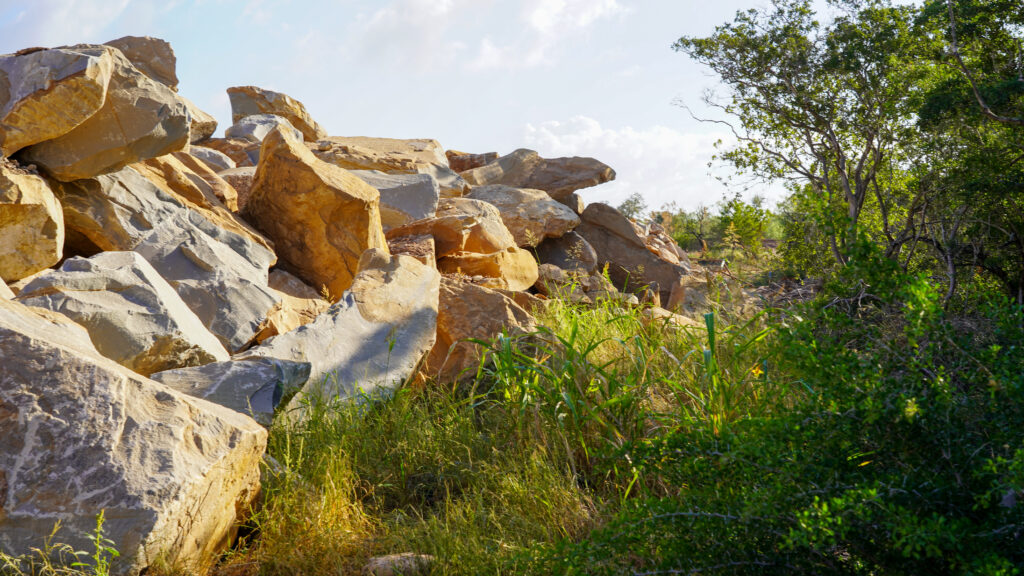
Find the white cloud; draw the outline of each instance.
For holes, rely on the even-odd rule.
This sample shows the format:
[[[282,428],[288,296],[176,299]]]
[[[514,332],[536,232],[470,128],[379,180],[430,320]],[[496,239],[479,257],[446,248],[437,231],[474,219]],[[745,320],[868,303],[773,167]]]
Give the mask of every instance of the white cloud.
[[[51,46],[77,43],[85,41],[105,41],[111,38],[101,38],[101,33],[116,19],[121,15],[130,4],[130,0],[33,0],[13,22],[0,26],[0,52],[11,52],[31,46]]]
[[[558,33],[566,28],[586,28],[600,19],[624,14],[628,11],[615,0],[532,0],[525,3],[525,19],[531,27],[543,34],[548,35]]]
[[[601,160],[617,171],[617,178],[613,182],[581,191],[585,202],[602,201],[617,204],[634,192],[640,192],[652,209],[673,201],[683,208],[691,209],[699,205],[711,205],[720,200],[727,189],[710,174],[709,164],[717,140],[726,138],[725,133],[684,133],[665,126],[655,126],[639,129],[628,126],[616,129],[603,127],[598,120],[583,116],[576,116],[566,121],[549,121],[537,125],[527,124],[524,136],[528,147],[535,148],[544,156],[590,156]]]

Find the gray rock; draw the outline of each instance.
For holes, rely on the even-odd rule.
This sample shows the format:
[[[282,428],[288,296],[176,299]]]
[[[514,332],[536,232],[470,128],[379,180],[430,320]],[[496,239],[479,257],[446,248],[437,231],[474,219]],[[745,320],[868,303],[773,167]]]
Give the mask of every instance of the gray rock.
[[[195,145],[191,145],[188,153],[201,160],[215,172],[220,172],[236,168],[236,164],[231,158],[219,151],[206,147]]]
[[[429,174],[390,174],[380,171],[353,171],[351,172],[380,192],[380,206],[382,226],[385,231],[419,219],[431,217],[436,214],[440,193],[439,183]]]
[[[104,43],[104,45],[119,49],[132,63],[140,72],[176,91],[178,86],[178,79],[176,75],[176,57],[170,44],[162,39],[151,37],[127,36]]]
[[[232,109],[232,120],[235,124],[244,117],[259,114],[272,114],[286,118],[292,126],[301,131],[303,137],[298,139],[312,142],[327,136],[326,132],[310,115],[302,103],[285,94],[264,89],[254,86],[240,86],[227,89]]]
[[[105,511],[104,535],[121,554],[110,567],[114,576],[137,574],[158,560],[185,573],[206,573],[235,532],[242,515],[259,491],[260,463],[268,433],[251,418],[209,402],[184,395],[134,373],[97,353],[84,330],[60,315],[0,299],[0,415],[0,478],[3,486],[0,522],[0,551],[15,555],[25,554],[42,543],[59,520],[63,528],[55,539],[79,550],[93,550],[89,534],[93,533],[98,513]]]
[[[597,270],[598,258],[594,249],[584,238],[573,230],[558,238],[549,238],[540,243],[535,250],[541,264],[551,264],[565,270],[582,270],[592,274]]]
[[[74,232],[80,253],[101,250],[138,252],[172,285],[185,302],[220,340],[230,353],[239,350],[252,341],[270,309],[280,300],[267,286],[267,273],[275,255],[250,237],[222,228],[162,190],[129,167],[117,173],[60,185],[55,190],[62,203],[66,228]]]
[[[569,203],[569,196],[577,190],[614,180],[616,174],[610,167],[593,158],[572,157],[549,159],[541,158],[536,151],[525,149],[519,149],[484,166],[460,173],[462,177],[472,186],[481,186],[491,184],[504,184],[517,187],[543,190],[556,200]]]
[[[292,132],[298,140],[302,141],[302,133],[291,125],[289,121],[283,117],[270,114],[257,114],[244,117],[226,130],[225,134],[226,138],[247,140],[253,142],[262,142],[267,135],[278,127]]]
[[[267,427],[272,422],[274,411],[284,396],[301,388],[309,380],[311,365],[307,362],[294,362],[272,358],[252,358],[248,360],[218,362],[198,367],[178,369],[155,373],[151,378],[180,392],[204,399],[248,415]]]
[[[520,247],[535,247],[546,238],[559,238],[580,224],[580,218],[568,207],[554,200],[545,191],[511,187],[499,184],[478,187],[473,189],[468,198],[484,201],[498,208],[502,220],[513,236]]]

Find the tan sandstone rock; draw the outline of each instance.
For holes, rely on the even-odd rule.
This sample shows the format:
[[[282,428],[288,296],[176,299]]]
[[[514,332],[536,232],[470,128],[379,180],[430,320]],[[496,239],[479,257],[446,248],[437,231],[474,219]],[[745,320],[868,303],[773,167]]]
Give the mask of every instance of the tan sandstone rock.
[[[495,152],[476,154],[463,152],[455,150],[446,150],[445,153],[449,165],[452,170],[459,173],[483,166],[498,159],[499,155]]]
[[[176,57],[170,43],[162,39],[151,37],[126,36],[104,44],[119,49],[138,70],[150,78],[165,85],[171,89],[177,92],[178,80],[176,73]]]
[[[490,288],[522,291],[531,287],[538,281],[538,266],[532,255],[527,251],[517,247],[513,247],[505,250],[484,254],[468,252],[455,253],[440,259],[437,264],[439,270],[445,273],[484,277],[482,285]]]
[[[436,256],[439,258],[459,252],[494,253],[516,246],[515,240],[501,219],[501,215],[496,207],[484,201],[464,198],[448,198],[440,200],[435,216],[423,219],[389,230],[387,234],[389,238],[425,234],[433,235],[436,245]]]
[[[403,139],[360,137],[329,137],[308,145],[319,158],[329,163],[351,170],[374,170],[394,174],[427,174],[433,177],[438,183],[441,195],[447,197],[460,196],[469,189],[466,181],[449,167],[448,162],[442,147],[435,139]]]
[[[580,219],[570,208],[552,199],[545,191],[518,188],[502,185],[489,185],[475,188],[465,197],[487,202],[498,208],[503,222],[512,234],[518,246],[525,248],[535,247],[546,238],[559,238],[580,224]]]
[[[217,151],[229,157],[236,165],[236,167],[254,167],[258,164],[261,142],[242,139],[214,138],[206,139],[202,144],[203,146]]]
[[[249,200],[253,183],[255,179],[256,170],[255,166],[247,166],[241,167],[233,168],[218,172],[218,176],[230,185],[236,191],[237,199],[238,212],[244,212]]]
[[[249,221],[273,240],[283,267],[316,288],[324,286],[334,295],[340,295],[352,285],[361,253],[371,248],[388,249],[379,218],[379,192],[349,172],[318,160],[305,146],[286,131],[276,130],[265,138],[246,210]]]
[[[63,216],[60,204],[43,178],[0,157],[0,279],[14,282],[54,265],[62,259],[65,233]]]
[[[327,136],[326,131],[316,123],[307,111],[303,104],[287,95],[253,86],[229,87],[227,91],[232,107],[232,122],[236,124],[247,116],[262,114],[270,114],[283,117],[302,133],[305,141],[314,141]]]
[[[270,311],[262,328],[256,336],[256,341],[260,343],[274,336],[288,332],[313,321],[330,307],[330,303],[326,300],[311,287],[292,275],[282,270],[272,270],[269,275],[269,286],[281,297],[281,302]]]
[[[0,56],[0,156],[8,156],[25,147],[59,137],[69,132],[100,110],[105,101],[113,67],[113,50],[96,47],[85,48],[71,47],[49,50],[41,49]]]
[[[238,202],[237,193],[234,188],[200,161],[183,153],[177,153],[131,165],[133,169],[158,187],[227,230],[250,237],[253,241],[272,251],[273,246],[271,242],[236,215]]]
[[[97,514],[105,511],[104,535],[121,554],[111,565],[111,574],[119,576],[138,573],[159,560],[167,566],[188,573],[205,573],[231,540],[243,515],[260,490],[260,462],[266,446],[267,432],[251,418],[209,402],[185,396],[102,357],[91,345],[85,330],[54,314],[0,299],[0,393],[0,456],[0,475],[4,486],[0,519],[0,548],[17,556],[38,547],[59,520],[63,526],[56,539],[78,550],[91,550]]]
[[[211,115],[201,109],[188,98],[180,97],[185,104],[191,118],[189,142],[196,143],[202,142],[210,138],[215,133],[218,126],[217,120]]]
[[[522,188],[543,190],[556,200],[561,202],[568,199],[575,190],[595,186],[615,179],[615,172],[610,167],[592,158],[577,157],[548,159],[541,158],[537,152],[525,149],[518,149],[510,154],[502,157],[484,166],[460,174],[472,185],[479,186],[494,184],[502,184]]]

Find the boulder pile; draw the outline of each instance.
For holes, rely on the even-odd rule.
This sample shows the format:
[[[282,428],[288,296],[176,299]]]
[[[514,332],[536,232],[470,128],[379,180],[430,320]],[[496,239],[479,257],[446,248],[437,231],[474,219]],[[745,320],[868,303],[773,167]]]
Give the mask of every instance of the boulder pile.
[[[58,520],[65,528],[59,538],[78,549],[90,549],[86,536],[103,510],[115,549],[114,574],[139,574],[156,561],[185,572],[203,572],[230,541],[257,493],[269,426],[302,424],[311,402],[364,401],[408,383],[472,377],[481,353],[466,338],[488,339],[504,331],[534,331],[534,312],[548,298],[564,297],[585,304],[611,298],[621,305],[664,302],[694,308],[692,266],[672,240],[656,227],[641,228],[605,204],[584,205],[577,191],[614,179],[614,170],[593,158],[543,158],[531,150],[476,154],[446,150],[435,140],[330,136],[298,99],[250,85],[227,89],[234,117],[223,138],[215,138],[216,120],[179,94],[175,54],[167,41],[128,36],[102,45],[35,48],[0,56],[0,436],[0,551],[18,556],[41,544]],[[677,318],[659,308],[652,316]]]

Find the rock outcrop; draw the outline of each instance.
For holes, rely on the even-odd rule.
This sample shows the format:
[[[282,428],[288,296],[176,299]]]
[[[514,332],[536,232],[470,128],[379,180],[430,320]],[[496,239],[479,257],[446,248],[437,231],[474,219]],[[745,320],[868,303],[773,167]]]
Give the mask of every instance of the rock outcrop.
[[[57,270],[51,270],[38,276],[21,290],[16,300],[29,306],[43,308],[63,314],[86,328],[96,349],[106,357],[144,376],[160,371],[229,360],[229,354],[173,289],[142,257],[133,252],[105,252],[88,259],[78,257],[69,259]]]
[[[63,528],[58,539],[78,550],[93,549],[89,536],[95,528],[97,513],[106,511],[105,536],[120,553],[110,572],[116,575],[136,574],[158,560],[188,573],[205,573],[232,538],[241,515],[259,492],[260,463],[266,444],[266,431],[249,417],[209,402],[185,396],[102,357],[91,345],[86,331],[61,316],[0,299],[0,383],[0,460],[0,476],[3,480],[0,522],[0,550],[21,555],[40,545],[59,519]]]
[[[592,158],[577,157],[548,159],[541,158],[534,150],[519,149],[484,166],[460,173],[472,186],[482,186],[492,184],[503,184],[520,188],[537,189],[545,191],[553,198],[561,202],[566,202],[574,191],[593,186],[615,179],[615,172],[610,167]]]
[[[339,295],[350,287],[357,272],[359,257],[369,248],[387,249],[379,213],[379,192],[347,171],[318,160],[301,142],[286,131],[276,130],[264,139],[260,161],[245,210],[250,221],[274,242],[282,267],[316,288],[324,286],[334,295]]]
[[[230,87],[227,91],[232,106],[232,122],[236,124],[245,117],[260,114],[271,114],[285,118],[293,127],[299,130],[306,141],[315,141],[327,136],[326,131],[317,124],[310,115],[303,104],[287,95],[253,86]]]
[[[510,187],[503,185],[488,185],[475,188],[466,196],[472,199],[481,200],[493,205],[499,210],[502,220],[513,236],[518,246],[526,248],[535,247],[546,238],[559,238],[580,224],[580,218],[569,208],[553,199],[544,191]]]
[[[7,281],[16,281],[47,268],[59,262],[63,255],[65,229],[61,206],[44,179],[30,171],[0,157],[0,279]]]

